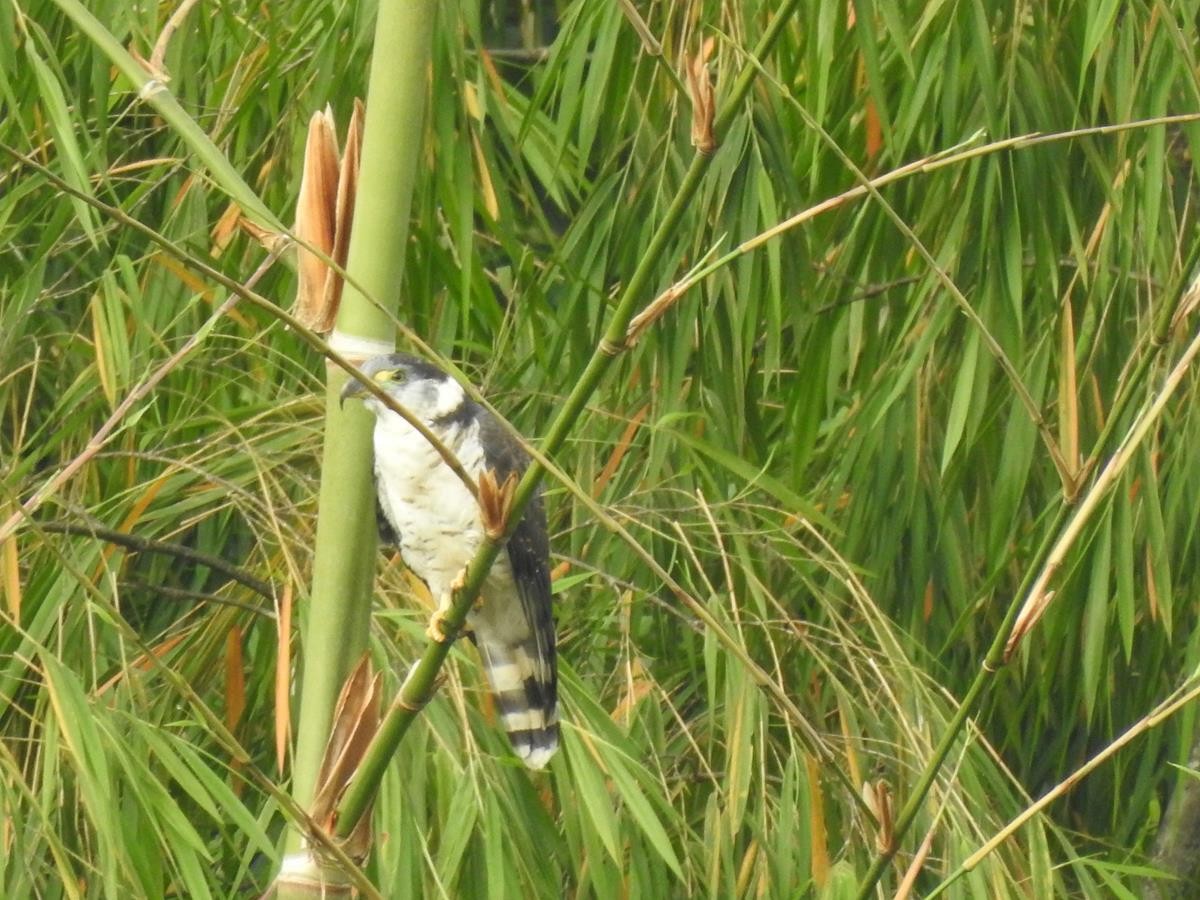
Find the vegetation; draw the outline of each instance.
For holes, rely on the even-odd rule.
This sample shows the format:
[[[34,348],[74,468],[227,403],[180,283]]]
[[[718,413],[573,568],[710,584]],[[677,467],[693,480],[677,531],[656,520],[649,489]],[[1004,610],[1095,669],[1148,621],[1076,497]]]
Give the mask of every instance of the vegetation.
[[[375,841],[364,872],[382,896],[794,896],[1097,897],[1144,895],[1168,798],[1193,778],[1197,679],[1196,388],[1196,155],[1200,102],[1195,0],[1010,6],[963,2],[442,2],[434,25],[421,152],[405,254],[400,321],[460,368],[537,449],[617,317],[661,303],[607,366],[555,452],[548,482],[564,701],[563,749],[544,775],[530,775],[507,752],[467,643],[452,649],[440,692],[404,737],[374,805]],[[292,219],[308,116],[328,103],[343,123],[367,88],[375,5],[278,2],[257,7],[90,3],[91,25],[73,0],[14,0],[0,9],[0,897],[254,897],[269,885],[285,848],[299,671],[342,636],[298,631],[309,607],[325,412],[325,365],[310,336],[238,285],[287,308],[296,276],[237,225],[241,214],[264,228]],[[427,608],[397,559],[379,557],[368,646],[390,699],[425,644]],[[703,91],[706,63],[715,98],[714,148],[697,162]],[[124,49],[149,61],[151,77],[113,62]]]

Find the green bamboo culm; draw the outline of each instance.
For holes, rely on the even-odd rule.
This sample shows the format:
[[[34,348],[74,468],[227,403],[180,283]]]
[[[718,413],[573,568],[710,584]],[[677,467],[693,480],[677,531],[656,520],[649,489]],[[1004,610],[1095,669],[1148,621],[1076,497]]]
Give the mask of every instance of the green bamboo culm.
[[[346,270],[353,284],[346,284],[332,345],[350,353],[355,346],[385,348],[393,343],[413,185],[420,147],[435,4],[429,0],[381,0],[376,26],[375,47],[388,49],[373,56],[370,73],[359,186]],[[301,620],[304,659],[292,794],[305,809],[312,800],[336,698],[350,666],[366,647],[376,546],[373,486],[371,476],[371,416],[357,405],[342,410],[337,399],[347,375],[331,367],[327,383],[326,428],[311,601]]]

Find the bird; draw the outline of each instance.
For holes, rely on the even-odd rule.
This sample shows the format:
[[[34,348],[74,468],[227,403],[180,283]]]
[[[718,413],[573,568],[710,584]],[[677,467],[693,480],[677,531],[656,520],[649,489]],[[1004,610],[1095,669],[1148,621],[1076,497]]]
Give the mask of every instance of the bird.
[[[512,748],[528,768],[543,769],[558,747],[556,641],[549,568],[549,539],[540,489],[531,499],[485,579],[478,600],[466,618],[466,629],[474,642]],[[341,392],[341,402],[357,397],[375,417],[373,440],[377,517],[382,543],[397,546],[406,567],[423,581],[440,605],[430,624],[430,636],[443,641],[439,615],[447,608],[453,588],[485,538],[485,526],[476,497],[429,440],[400,415],[369,392],[362,382],[352,377]],[[455,456],[462,469],[476,482],[489,470],[499,485],[512,476],[519,480],[530,460],[518,441],[489,410],[470,398],[460,383],[432,363],[406,353],[390,353],[369,358],[359,370],[419,421]]]

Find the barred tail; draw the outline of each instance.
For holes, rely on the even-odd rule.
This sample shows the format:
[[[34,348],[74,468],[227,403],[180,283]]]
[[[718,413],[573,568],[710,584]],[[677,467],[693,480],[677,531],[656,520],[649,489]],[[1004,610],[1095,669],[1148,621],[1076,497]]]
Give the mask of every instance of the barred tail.
[[[477,631],[476,636],[485,674],[493,692],[502,722],[514,750],[529,768],[542,769],[558,747],[557,687],[554,648],[550,646],[548,657],[540,652],[536,640],[532,639],[516,644],[506,644],[486,641]]]

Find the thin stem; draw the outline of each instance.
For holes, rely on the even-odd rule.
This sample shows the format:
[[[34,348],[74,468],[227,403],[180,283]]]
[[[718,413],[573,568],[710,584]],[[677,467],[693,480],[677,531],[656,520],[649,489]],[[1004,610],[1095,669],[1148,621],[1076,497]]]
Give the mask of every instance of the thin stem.
[[[174,543],[154,540],[104,526],[90,520],[84,523],[61,521],[37,521],[30,524],[42,532],[92,537],[137,552],[152,553],[171,556],[221,573],[269,600],[275,599],[270,583],[255,577],[217,556]]]

